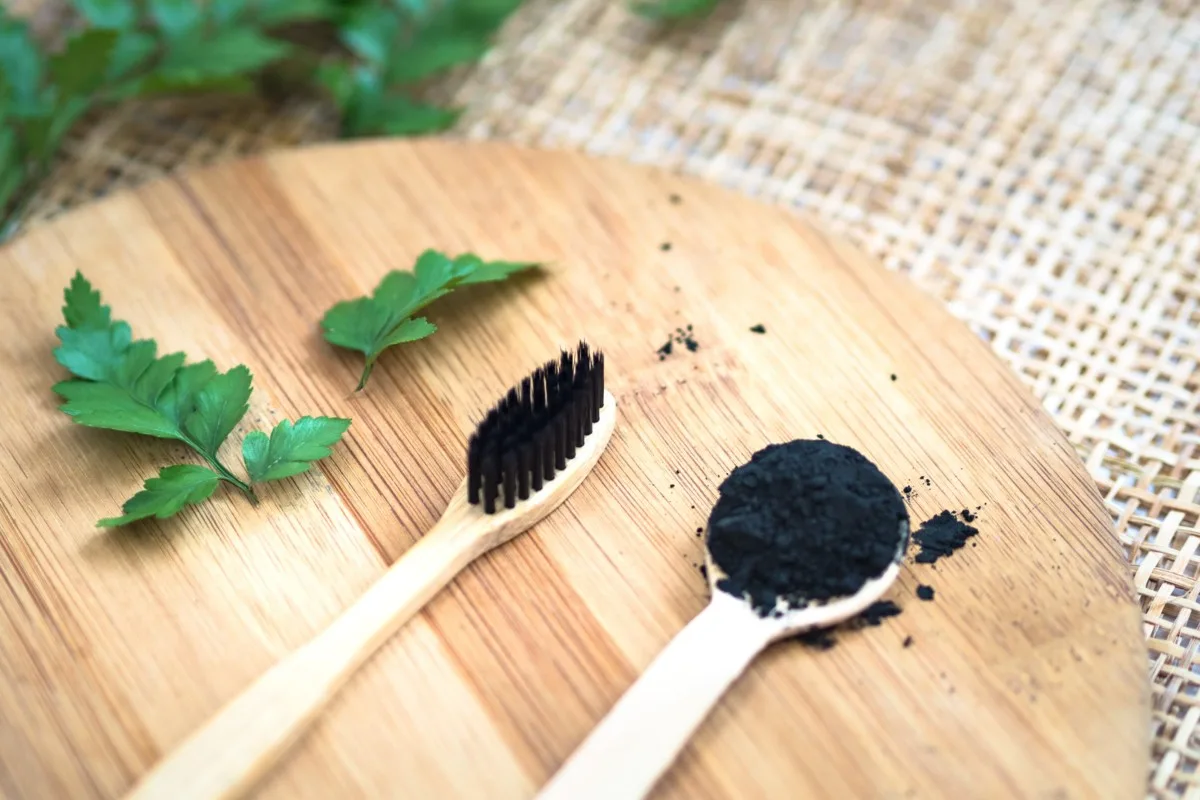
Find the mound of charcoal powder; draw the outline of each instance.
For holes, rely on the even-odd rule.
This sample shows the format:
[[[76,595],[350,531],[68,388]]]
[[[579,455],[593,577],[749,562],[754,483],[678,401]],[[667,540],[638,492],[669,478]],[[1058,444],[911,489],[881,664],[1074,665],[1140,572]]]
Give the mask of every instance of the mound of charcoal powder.
[[[870,461],[855,449],[823,440],[800,440],[770,445],[755,453],[750,461],[736,468],[720,486],[720,496],[709,517],[707,549],[723,574],[716,588],[737,597],[748,596],[754,609],[763,616],[772,612],[779,596],[792,608],[853,594],[868,580],[880,576],[897,558],[907,533],[908,513],[898,488]]]

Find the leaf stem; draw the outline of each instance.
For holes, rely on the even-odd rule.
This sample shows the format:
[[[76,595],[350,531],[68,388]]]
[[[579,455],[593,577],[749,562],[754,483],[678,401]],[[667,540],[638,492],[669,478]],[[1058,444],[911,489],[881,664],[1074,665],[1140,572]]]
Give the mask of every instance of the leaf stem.
[[[181,440],[190,447],[202,457],[219,476],[223,480],[237,487],[250,501],[252,505],[258,505],[258,498],[251,484],[239,478],[220,462],[216,455],[205,452],[200,446],[188,436],[184,435]]]
[[[248,498],[252,505],[257,505],[259,501],[257,496],[251,484],[241,480],[234,475],[217,460],[206,456],[206,459],[216,472],[217,472],[221,479],[237,487]]]
[[[372,357],[367,359],[359,381],[355,391],[360,393],[364,388],[372,372],[375,362],[375,358]]]

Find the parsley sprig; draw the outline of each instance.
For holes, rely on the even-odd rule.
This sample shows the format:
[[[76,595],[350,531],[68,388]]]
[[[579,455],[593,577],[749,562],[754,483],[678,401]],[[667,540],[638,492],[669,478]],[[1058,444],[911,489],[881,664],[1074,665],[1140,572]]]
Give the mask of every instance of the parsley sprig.
[[[357,351],[367,357],[356,391],[363,390],[381,353],[392,346],[431,336],[439,328],[424,317],[413,317],[415,313],[460,287],[474,283],[493,283],[539,265],[530,261],[486,261],[473,253],[464,253],[453,258],[429,248],[417,260],[412,272],[393,270],[383,277],[371,295],[341,302],[328,310],[320,323],[325,333],[325,342]]]
[[[332,101],[340,116],[342,136],[415,135],[441,131],[455,122],[460,111],[419,101],[422,82],[459,65],[475,62],[486,53],[500,27],[521,0],[131,0],[71,0],[78,19],[60,48],[52,53],[34,37],[27,23],[0,8],[0,239],[12,235],[28,202],[73,126],[92,110],[129,99],[181,93],[316,92]]]
[[[412,316],[437,299],[462,286],[501,281],[516,273],[538,267],[535,262],[486,261],[471,252],[453,258],[435,250],[426,250],[418,258],[412,271],[391,270],[380,282],[371,295],[337,303],[327,311],[322,321],[325,340],[334,345],[363,352],[366,361],[356,390],[364,388],[379,357],[388,347],[428,337],[438,329],[425,318]]]
[[[210,360],[185,365],[184,353],[158,354],[154,339],[134,339],[128,323],[112,319],[110,307],[102,303],[101,296],[78,271],[64,293],[64,324],[56,330],[61,344],[54,350],[55,359],[75,377],[52,387],[65,401],[60,409],[81,425],[180,441],[197,453],[209,466],[177,465],[163,468],[157,477],[147,480],[142,490],[124,504],[122,516],[100,520],[99,525],[110,528],[148,517],[166,518],[178,512],[185,504],[201,502],[211,496],[221,481],[232,484],[257,503],[253,484],[295,476],[307,470],[312,462],[327,456],[349,426],[350,420],[328,417],[303,417],[294,423],[283,419],[269,435],[260,431],[251,432],[243,442],[243,458],[250,481],[239,478],[219,459],[219,449],[248,411],[253,376],[243,364],[221,373]]]

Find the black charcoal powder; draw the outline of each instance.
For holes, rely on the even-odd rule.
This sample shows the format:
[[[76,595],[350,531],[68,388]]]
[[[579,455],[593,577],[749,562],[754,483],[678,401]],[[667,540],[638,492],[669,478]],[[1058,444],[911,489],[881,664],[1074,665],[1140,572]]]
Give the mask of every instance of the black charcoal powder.
[[[822,440],[802,440],[770,445],[754,454],[750,461],[736,468],[720,486],[720,496],[709,517],[707,546],[713,560],[724,574],[716,588],[737,597],[748,596],[754,609],[763,616],[774,610],[777,595],[792,608],[854,594],[868,580],[879,576],[896,560],[908,522],[908,514],[899,490],[872,462],[852,448]]]

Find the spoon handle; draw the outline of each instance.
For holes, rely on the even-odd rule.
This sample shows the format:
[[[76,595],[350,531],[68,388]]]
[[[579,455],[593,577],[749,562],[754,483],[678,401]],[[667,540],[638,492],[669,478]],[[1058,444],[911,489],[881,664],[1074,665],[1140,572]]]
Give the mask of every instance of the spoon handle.
[[[716,590],[709,605],[684,628],[669,643],[541,791],[539,800],[629,800],[645,797],[669,767],[721,696],[752,660],[771,640],[774,627],[751,611],[744,602]]]

